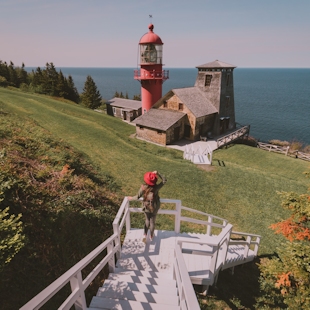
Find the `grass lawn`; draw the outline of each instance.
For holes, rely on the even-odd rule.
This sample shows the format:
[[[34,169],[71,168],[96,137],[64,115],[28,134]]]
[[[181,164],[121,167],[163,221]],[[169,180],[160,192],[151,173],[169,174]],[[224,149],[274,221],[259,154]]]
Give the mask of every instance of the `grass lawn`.
[[[180,151],[154,145],[131,137],[135,132],[135,128],[120,120],[107,115],[96,112],[76,104],[71,104],[48,97],[0,88],[0,109],[5,111],[27,116],[33,119],[40,125],[87,155],[96,167],[103,173],[111,175],[116,181],[124,195],[134,195],[140,186],[144,172],[150,170],[158,170],[167,176],[168,182],[161,192],[161,197],[180,199],[184,206],[204,211],[227,219],[234,225],[234,229],[263,235],[260,253],[264,254],[274,252],[277,238],[268,227],[272,223],[280,220],[286,216],[281,207],[277,191],[295,191],[299,193],[305,192],[309,183],[303,174],[310,166],[307,162],[243,145],[235,145],[215,151],[213,155],[213,171],[207,171],[200,169],[189,161],[183,160],[183,155]],[[218,160],[226,164],[220,166]]]
[[[69,103],[39,95],[31,94],[0,88],[0,110],[30,117],[43,127],[84,153],[101,172],[112,176],[119,186],[121,195],[135,195],[140,185],[144,172],[151,170],[157,170],[163,173],[168,179],[167,185],[161,190],[161,197],[182,200],[183,205],[225,218],[234,225],[235,230],[263,235],[259,255],[266,255],[273,254],[282,238],[274,234],[269,228],[270,224],[279,221],[287,216],[281,205],[277,191],[294,191],[298,193],[306,193],[310,181],[302,173],[310,169],[310,163],[292,158],[243,145],[233,145],[227,148],[216,150],[213,154],[213,171],[206,171],[183,159],[183,152],[143,142],[132,137],[135,132],[134,126],[129,125],[116,118],[87,109],[79,105]],[[159,220],[158,229],[166,227],[166,222]],[[219,161],[226,164],[219,166]]]

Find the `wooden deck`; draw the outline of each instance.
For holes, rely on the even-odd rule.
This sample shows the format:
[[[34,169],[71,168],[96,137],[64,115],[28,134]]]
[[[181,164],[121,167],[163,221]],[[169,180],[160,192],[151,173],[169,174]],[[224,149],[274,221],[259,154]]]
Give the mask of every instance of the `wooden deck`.
[[[182,206],[180,200],[160,199],[164,203],[175,205],[175,209],[160,209],[159,214],[166,214],[175,217],[174,231],[155,230],[154,240],[147,239],[146,243],[143,242],[143,230],[131,228],[131,213],[143,211],[139,208],[131,208],[126,196],[113,223],[114,234],[106,240],[89,254],[21,308],[21,310],[38,309],[42,306],[67,284],[70,283],[71,293],[58,309],[69,309],[74,305],[75,309],[88,310],[109,309],[188,310],[196,310],[200,309],[192,284],[203,285],[206,289],[215,283],[221,270],[239,265],[253,260],[257,253],[260,240],[260,236],[241,232],[234,232],[231,224],[224,219]],[[85,296],[85,290],[107,264],[110,270],[109,277],[99,289],[88,307]],[[181,222],[189,222],[204,226],[205,233],[181,233]],[[90,273],[84,279],[81,272],[104,251],[107,253]],[[122,245],[120,232],[126,227],[126,234]],[[200,216],[206,220],[188,217],[190,212]],[[237,236],[233,241],[231,235]]]

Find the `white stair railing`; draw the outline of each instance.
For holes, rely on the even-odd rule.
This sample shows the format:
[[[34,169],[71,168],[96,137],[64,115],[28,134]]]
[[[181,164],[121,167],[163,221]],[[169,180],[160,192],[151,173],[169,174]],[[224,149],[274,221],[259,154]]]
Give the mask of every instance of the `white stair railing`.
[[[180,301],[180,310],[200,310],[200,307],[188,273],[187,269],[182,253],[180,245],[177,244],[175,248],[174,255],[175,258],[174,263],[173,274],[175,281],[176,279],[177,285],[178,293]]]
[[[86,289],[105,266],[109,265],[109,271],[113,272],[115,268],[115,257],[120,258],[121,247],[120,236],[125,225],[127,231],[131,229],[130,213],[135,212],[142,212],[141,208],[130,208],[128,197],[125,197],[113,222],[113,235],[111,236],[71,268],[23,306],[20,310],[38,309],[44,305],[66,285],[70,283],[71,289],[71,293],[61,305],[58,309],[64,310],[69,309],[74,305],[76,309],[83,310],[87,310],[85,295]],[[191,301],[193,294],[189,287],[188,273],[186,269],[184,259],[180,255],[182,242],[200,244],[204,244],[214,247],[210,255],[212,256],[210,268],[214,275],[213,279],[209,285],[212,285],[219,270],[225,262],[227,253],[227,247],[238,242],[241,244],[247,243],[244,255],[246,256],[250,247],[254,245],[254,252],[256,256],[260,240],[260,236],[238,232],[232,232],[247,237],[246,241],[234,241],[230,240],[230,234],[232,229],[232,225],[228,224],[227,220],[196,210],[181,206],[181,200],[161,199],[161,203],[170,203],[175,204],[175,210],[160,209],[158,214],[175,215],[175,225],[174,229],[176,233],[180,233],[181,222],[183,221],[202,225],[206,227],[206,235],[213,236],[212,242],[208,242],[201,239],[179,238],[177,242],[175,253],[176,262],[175,271],[175,275],[178,279],[180,287],[178,286],[183,309],[191,309],[195,310],[197,305],[195,301]],[[83,281],[82,275],[82,271],[101,254],[106,249],[107,253]],[[205,216],[207,220],[196,219],[182,216],[182,210],[186,212],[191,212]],[[222,230],[217,236],[212,234],[212,227]]]
[[[213,152],[207,143],[205,149],[202,149],[201,145],[198,145],[198,147],[194,148],[193,144],[190,145],[186,145],[183,154],[183,158],[189,160],[193,162],[195,162],[195,157],[199,157],[200,156],[204,158],[205,156],[208,160],[208,163],[212,164],[212,154]]]

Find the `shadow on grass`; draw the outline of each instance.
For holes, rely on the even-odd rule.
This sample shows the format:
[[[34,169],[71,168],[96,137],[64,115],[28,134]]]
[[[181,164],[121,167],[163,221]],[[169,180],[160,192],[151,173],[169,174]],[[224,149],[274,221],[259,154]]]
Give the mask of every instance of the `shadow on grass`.
[[[217,284],[209,287],[208,294],[206,297],[200,296],[200,301],[203,305],[201,309],[211,309],[215,307],[219,309],[230,309],[235,310],[244,309],[255,309],[256,300],[260,295],[259,279],[260,273],[258,266],[260,259],[267,257],[268,258],[274,257],[274,254],[264,255],[257,257],[254,261],[241,265],[235,267],[233,275],[230,268],[220,272],[218,279]]]

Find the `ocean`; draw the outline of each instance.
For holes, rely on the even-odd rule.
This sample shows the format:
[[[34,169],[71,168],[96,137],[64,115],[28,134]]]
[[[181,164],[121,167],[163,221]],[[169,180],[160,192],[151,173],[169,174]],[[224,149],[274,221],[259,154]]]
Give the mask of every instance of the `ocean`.
[[[272,68],[236,68],[234,71],[234,87],[236,122],[243,125],[250,125],[250,135],[261,141],[267,142],[272,139],[291,141],[298,141],[310,146],[310,69]],[[65,76],[71,75],[80,94],[82,92],[87,75],[91,76],[95,82],[103,98],[107,100],[113,98],[116,91],[125,95],[128,93],[129,98],[132,99],[134,95],[140,94],[140,83],[133,78],[135,68],[65,68],[60,68]],[[169,71],[169,79],[163,85],[163,95],[173,88],[191,87],[195,83],[197,72],[196,68],[163,68]]]

